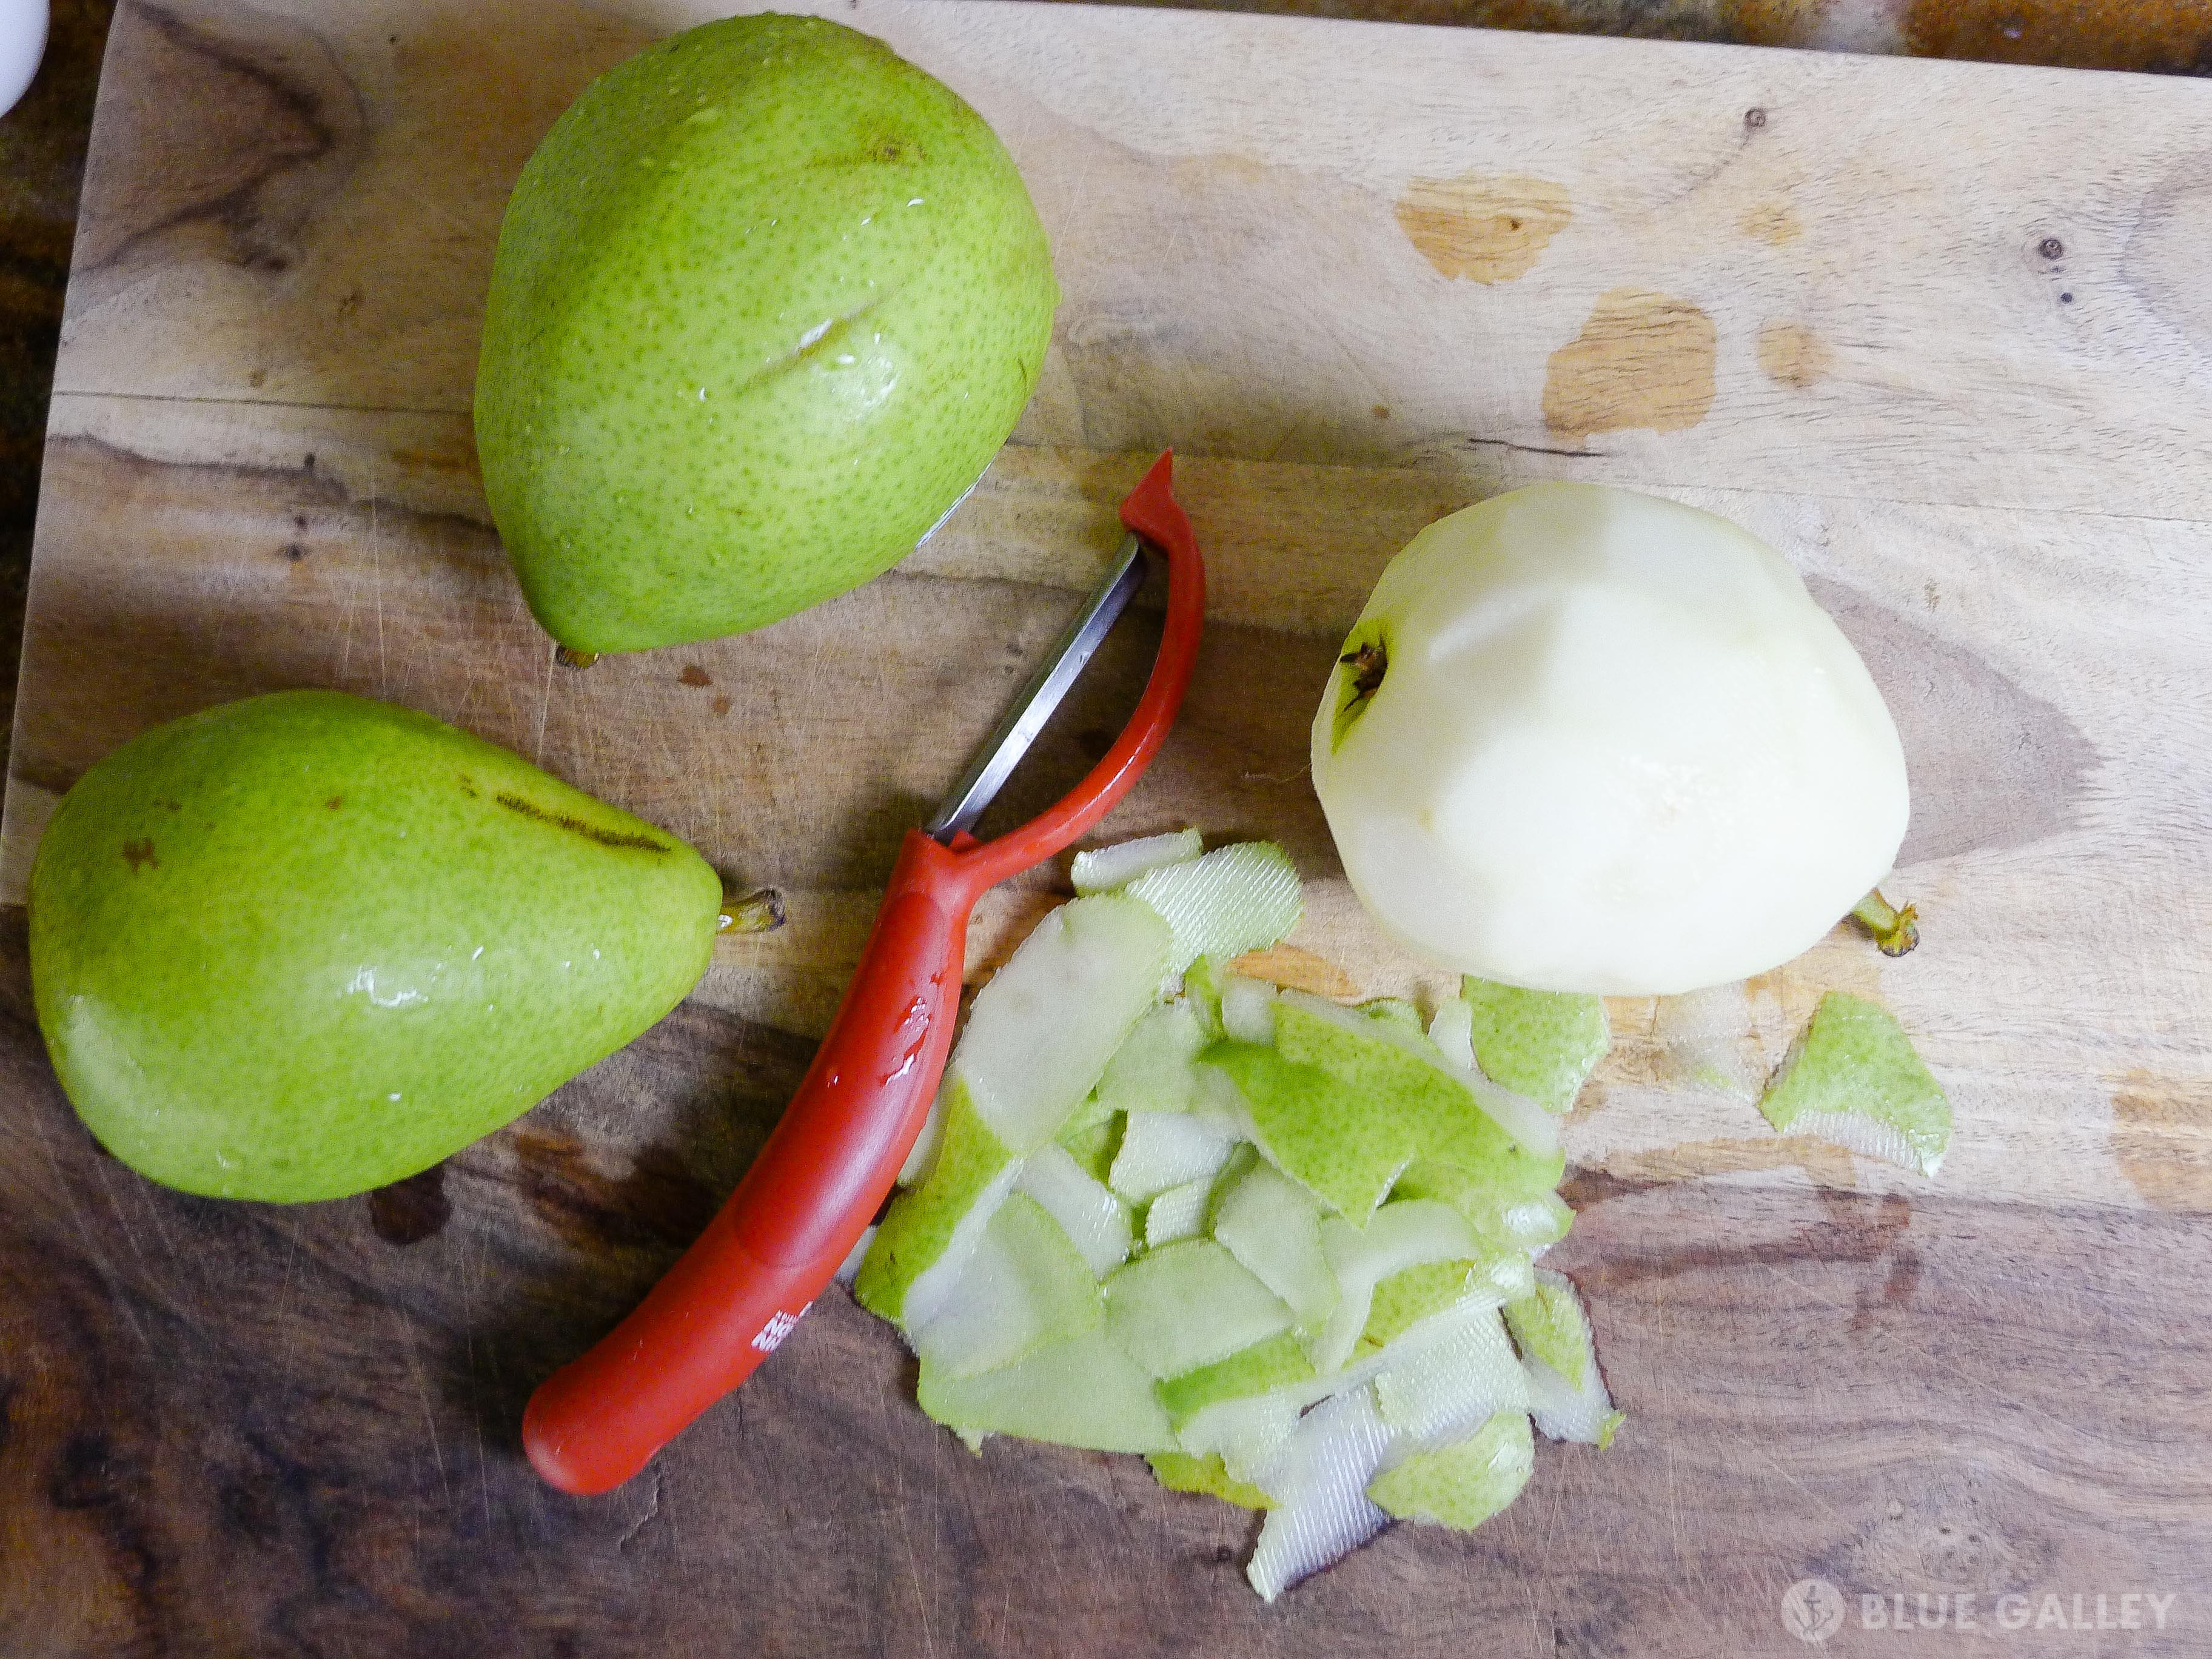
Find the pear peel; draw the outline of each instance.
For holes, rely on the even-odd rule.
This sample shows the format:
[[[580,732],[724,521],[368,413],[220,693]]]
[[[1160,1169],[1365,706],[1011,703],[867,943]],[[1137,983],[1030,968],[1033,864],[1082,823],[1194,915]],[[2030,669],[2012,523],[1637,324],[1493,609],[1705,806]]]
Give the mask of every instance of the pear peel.
[[[1351,1009],[1226,972],[1217,952],[1162,977],[1105,1052],[1093,1009],[1079,1036],[1104,1055],[1090,1092],[1066,1104],[1076,1073],[1044,1088],[1048,1068],[1022,1054],[1015,1022],[993,1012],[981,1063],[970,1064],[965,1033],[933,1115],[939,1145],[865,1256],[858,1289],[870,1306],[902,1317],[922,1359],[919,1403],[974,1448],[994,1432],[1146,1454],[1161,1484],[1267,1511],[1247,1576],[1269,1598],[1373,1534],[1393,1516],[1472,1526],[1508,1503],[1527,1477],[1529,1410],[1555,1431],[1593,1433],[1611,1403],[1516,1355],[1500,1310],[1542,1298],[1533,1261],[1572,1219],[1556,1190],[1565,1164],[1555,1150],[1533,1154],[1490,1108],[1541,1146],[1556,1144],[1549,1113],[1477,1069],[1472,1010],[1431,1031],[1412,1004],[1387,1000]],[[1059,944],[1027,953],[1027,944],[975,1000],[981,1013],[1045,984],[1081,984]],[[1199,867],[1180,842],[1131,855],[1147,872],[1075,905],[1132,904],[1146,880]],[[1124,950],[1109,981],[1118,987],[1154,967]],[[1219,860],[1231,871],[1281,867],[1272,848],[1262,858]],[[1135,934],[1078,915],[1059,930],[1082,924],[1125,943]],[[1550,1062],[1561,1047],[1548,1031],[1521,1049]],[[1057,1107],[1009,1111],[1005,1097],[1023,1093]]]
[[[1302,915],[1302,893],[1297,870],[1283,849],[1271,842],[1240,842],[1218,848],[1192,861],[1165,864],[1144,873],[1121,890],[1127,896],[1146,902],[1168,921],[1174,932],[1175,951],[1169,971],[1179,975],[1199,958],[1213,956],[1232,957],[1273,945],[1291,931]]]
[[[1953,1119],[1948,1100],[1893,1014],[1878,1005],[1839,991],[1824,994],[1803,1036],[1759,1103],[1761,1111],[1779,1132],[1815,1135],[1931,1177],[1937,1172],[1948,1146]]]
[[[1215,1182],[1209,1177],[1200,1177],[1154,1195],[1146,1208],[1145,1242],[1148,1250],[1202,1235],[1210,1195]]]
[[[1457,1004],[1466,1008],[1471,1064],[1500,1085],[1534,1101],[1548,1113],[1561,1114],[1571,1109],[1583,1084],[1610,1048],[1610,1035],[1602,999],[1592,994],[1528,990],[1469,976],[1462,980]],[[1440,1018],[1449,1002],[1439,1006]]]
[[[1096,1277],[1103,1278],[1127,1260],[1133,1243],[1132,1221],[1127,1206],[1111,1190],[1085,1170],[1071,1152],[1056,1142],[1038,1149],[1025,1161],[1017,1187],[1043,1206],[1078,1249]]]
[[[1231,1476],[1221,1454],[1211,1451],[1201,1456],[1182,1451],[1148,1453],[1146,1461],[1162,1486],[1170,1490],[1214,1497],[1248,1509],[1262,1510],[1273,1508],[1275,1501],[1259,1487]]]
[[[1571,1282],[1562,1274],[1538,1268],[1536,1292],[1528,1300],[1507,1305],[1506,1325],[1520,1345],[1528,1387],[1528,1404],[1538,1429],[1552,1438],[1608,1447],[1625,1417],[1614,1408],[1598,1366],[1587,1314]]]
[[[956,1282],[928,1319],[912,1331],[921,1359],[947,1377],[963,1377],[1010,1365],[1049,1343],[1077,1337],[1097,1327],[1103,1314],[1101,1293],[1090,1266],[1045,1209],[1034,1200],[1018,1192],[997,1206]]]
[[[1367,1487],[1369,1498],[1394,1517],[1469,1530],[1505,1509],[1524,1488],[1534,1470],[1534,1447],[1529,1415],[1524,1411],[1500,1411],[1472,1436],[1456,1444],[1417,1453],[1382,1470]]]
[[[1115,1343],[1158,1379],[1175,1376],[1226,1358],[1235,1352],[1289,1328],[1293,1322],[1290,1309],[1218,1243],[1193,1238],[1151,1250],[1105,1280],[1106,1332]]]
[[[1084,896],[1116,890],[1155,869],[1197,859],[1204,848],[1200,831],[1188,828],[1182,830],[1079,852],[1072,861],[1070,878],[1077,895]]]

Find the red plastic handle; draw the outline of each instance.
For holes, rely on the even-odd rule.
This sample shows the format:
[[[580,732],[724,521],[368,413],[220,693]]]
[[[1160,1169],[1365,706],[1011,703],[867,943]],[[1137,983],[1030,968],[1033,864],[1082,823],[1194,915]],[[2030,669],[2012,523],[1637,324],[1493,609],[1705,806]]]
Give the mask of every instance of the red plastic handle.
[[[1204,608],[1204,568],[1188,520],[1171,495],[1171,455],[1163,454],[1121,507],[1123,524],[1168,556],[1170,581],[1165,631],[1145,693],[1119,739],[1081,783],[1048,811],[1010,834],[980,846],[962,836],[949,848],[916,830],[908,832],[858,970],[796,1097],[738,1188],[698,1240],[613,1333],[538,1387],[524,1416],[522,1442],[535,1468],[552,1486],[578,1494],[607,1492],[639,1471],[657,1451],[770,1354],[837,1271],[889,1192],[922,1125],[950,1051],[971,908],[987,888],[1054,854],[1101,819],[1134,783],[1165,739],[1194,667]]]

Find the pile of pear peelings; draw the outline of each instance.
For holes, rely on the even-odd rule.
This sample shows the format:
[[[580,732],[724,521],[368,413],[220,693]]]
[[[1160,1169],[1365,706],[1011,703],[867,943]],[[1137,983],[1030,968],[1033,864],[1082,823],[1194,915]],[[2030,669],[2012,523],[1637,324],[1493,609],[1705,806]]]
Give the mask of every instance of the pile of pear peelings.
[[[975,1447],[994,1432],[1146,1457],[1162,1483],[1267,1511],[1247,1577],[1267,1601],[1401,1518],[1471,1529],[1512,1503],[1533,1472],[1533,1432],[1604,1448],[1621,1422],[1598,1369],[1587,1316],[1571,1282],[1537,1262],[1571,1226],[1557,1124],[1609,1045],[1602,1000],[1469,981],[1429,1014],[1394,999],[1347,1006],[1231,971],[1230,961],[1280,941],[1302,914],[1297,871],[1273,843],[1236,843],[1204,854],[1195,830],[1079,854],[1074,900],[1049,914],[977,995],[928,1122],[853,1281],[862,1304],[896,1324],[920,1356],[919,1404]],[[1942,1097],[1893,1019],[1872,1005],[1832,995],[1762,1103],[1778,1128],[1827,1134],[1931,1172],[1949,1127]]]

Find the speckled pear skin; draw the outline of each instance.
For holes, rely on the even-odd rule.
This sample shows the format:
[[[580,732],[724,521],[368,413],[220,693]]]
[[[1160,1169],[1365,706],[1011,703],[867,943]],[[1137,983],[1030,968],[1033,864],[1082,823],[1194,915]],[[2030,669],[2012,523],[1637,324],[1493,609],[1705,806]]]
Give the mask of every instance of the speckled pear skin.
[[[547,630],[572,650],[605,653],[690,641],[759,628],[873,578],[911,550],[978,477],[1011,432],[1041,374],[1058,297],[1044,231],[1013,162],[985,122],[947,88],[868,36],[826,20],[763,14],[706,24],[665,40],[600,77],[562,118],[527,163],[509,202],[495,260],[476,394],[476,431],[487,496],[531,607]]]
[[[689,992],[708,963],[722,890],[715,872],[680,840],[553,779],[511,753],[419,714],[337,692],[296,690],[233,702],[148,732],[99,763],[69,791],[40,841],[30,884],[30,956],[37,1017],[65,1091],[94,1134],[123,1162],[157,1182],[196,1194],[284,1202],[362,1192],[419,1171],[515,1117],[559,1085],[655,1024]]]

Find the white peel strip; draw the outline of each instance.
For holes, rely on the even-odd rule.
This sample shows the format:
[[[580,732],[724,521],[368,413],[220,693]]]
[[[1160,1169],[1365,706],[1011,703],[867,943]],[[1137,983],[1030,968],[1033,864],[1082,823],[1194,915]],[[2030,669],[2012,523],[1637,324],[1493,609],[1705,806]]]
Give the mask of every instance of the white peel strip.
[[[1331,1400],[1310,1413],[1258,1483],[1279,1504],[1268,1513],[1247,1571],[1248,1579],[1267,1602],[1310,1574],[1325,1568],[1375,1535],[1388,1522],[1388,1516],[1367,1497],[1365,1489],[1381,1465],[1392,1436],[1376,1410],[1371,1391],[1361,1389]]]
[[[1210,1179],[1198,1179],[1161,1193],[1153,1198],[1146,1213],[1146,1243],[1148,1249],[1202,1234],[1206,1208],[1212,1184]]]
[[[1274,1002],[1278,994],[1274,987],[1264,981],[1232,974],[1223,977],[1221,990],[1221,1018],[1224,1035],[1231,1040],[1270,1046],[1274,1041]]]
[[[1077,854],[1072,864],[1071,880],[1079,896],[1117,890],[1156,869],[1194,860],[1203,850],[1202,836],[1195,828],[1128,841]]]
[[[1022,1161],[1013,1159],[999,1172],[955,1225],[942,1254],[908,1286],[902,1310],[902,1324],[909,1334],[925,1327],[942,1311],[974,1255],[981,1237],[1022,1173]]]
[[[1858,1154],[1895,1164],[1926,1176],[1935,1176],[1942,1162],[1942,1153],[1924,1162],[1911,1141],[1898,1127],[1869,1115],[1844,1112],[1804,1112],[1791,1121],[1782,1133],[1787,1135],[1808,1135],[1835,1144]]]
[[[1064,1147],[1049,1142],[1025,1160],[1018,1188],[1037,1200],[1069,1236],[1097,1277],[1103,1278],[1127,1258],[1132,1243],[1132,1226],[1127,1209],[1114,1194],[1086,1173]]]

